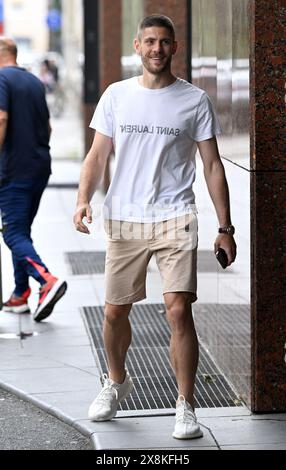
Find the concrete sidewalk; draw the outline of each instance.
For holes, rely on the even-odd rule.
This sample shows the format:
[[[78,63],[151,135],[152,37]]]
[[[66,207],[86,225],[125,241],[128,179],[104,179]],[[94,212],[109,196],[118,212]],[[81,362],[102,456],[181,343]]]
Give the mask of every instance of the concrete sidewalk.
[[[139,417],[133,412],[119,412],[117,418],[110,422],[100,423],[90,423],[87,418],[87,409],[101,387],[98,370],[80,312],[80,307],[87,306],[104,305],[104,275],[71,276],[63,254],[68,251],[100,251],[105,249],[105,238],[96,221],[90,238],[75,232],[72,223],[72,217],[75,205],[76,190],[48,189],[45,193],[34,227],[33,236],[36,248],[47,265],[54,274],[65,278],[68,283],[68,290],[65,296],[60,300],[51,316],[44,323],[36,324],[29,315],[14,315],[1,312],[0,321],[0,386],[33,403],[72,426],[90,438],[95,449],[161,449],[165,450],[180,449],[190,450],[247,449],[286,449],[286,414],[253,415],[246,407],[228,408],[212,408],[197,409],[197,416],[204,430],[204,437],[191,441],[178,441],[171,437],[174,424],[174,415],[144,416]],[[152,303],[162,303],[161,286],[158,272],[153,269],[148,275],[147,288],[148,298],[143,302]],[[2,245],[3,292],[6,299],[13,288],[12,265],[8,250]],[[75,181],[79,172],[77,163],[57,162],[53,180],[65,182],[73,173]],[[38,285],[32,281],[31,286],[34,294],[31,300],[31,307],[36,308]],[[103,197],[99,193],[96,198],[96,203],[102,203]],[[211,299],[211,288],[207,294]]]

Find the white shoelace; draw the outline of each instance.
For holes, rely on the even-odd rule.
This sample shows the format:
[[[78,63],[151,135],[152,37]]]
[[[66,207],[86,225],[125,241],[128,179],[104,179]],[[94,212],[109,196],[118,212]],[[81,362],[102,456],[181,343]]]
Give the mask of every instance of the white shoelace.
[[[114,386],[112,382],[108,377],[106,373],[101,376],[104,381],[103,388],[99,394],[96,400],[99,403],[105,404],[107,400],[108,401],[109,401],[114,398],[114,395],[118,400],[118,392],[116,388]]]
[[[176,411],[176,421],[179,422],[186,423],[190,423],[191,420],[195,423],[197,422],[195,414],[192,410],[187,407],[186,399],[182,396],[178,397],[182,399],[179,405],[177,406]]]

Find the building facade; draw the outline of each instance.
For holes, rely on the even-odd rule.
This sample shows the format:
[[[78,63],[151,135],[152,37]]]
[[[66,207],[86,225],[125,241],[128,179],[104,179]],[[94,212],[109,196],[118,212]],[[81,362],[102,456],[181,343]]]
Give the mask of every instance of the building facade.
[[[4,18],[4,33],[6,36],[13,37],[17,43],[20,52],[27,53],[31,51],[35,53],[41,53],[48,50],[49,35],[49,31],[46,23],[46,19],[48,7],[48,0],[4,0],[3,4]],[[37,18],[37,21],[33,21],[33,18]]]

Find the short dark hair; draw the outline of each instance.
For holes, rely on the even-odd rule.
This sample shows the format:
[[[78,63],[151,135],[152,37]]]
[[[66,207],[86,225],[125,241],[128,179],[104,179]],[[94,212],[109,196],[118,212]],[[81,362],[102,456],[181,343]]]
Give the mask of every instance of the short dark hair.
[[[4,37],[0,37],[0,50],[5,53],[14,56],[16,59],[17,57],[17,47],[15,43],[12,39]]]
[[[175,29],[173,21],[168,17],[164,15],[158,14],[154,14],[144,18],[139,24],[138,28],[138,32],[137,35],[139,40],[141,40],[142,36],[142,31],[147,28],[154,27],[152,26],[162,27],[166,28],[171,34],[174,40],[175,40]]]

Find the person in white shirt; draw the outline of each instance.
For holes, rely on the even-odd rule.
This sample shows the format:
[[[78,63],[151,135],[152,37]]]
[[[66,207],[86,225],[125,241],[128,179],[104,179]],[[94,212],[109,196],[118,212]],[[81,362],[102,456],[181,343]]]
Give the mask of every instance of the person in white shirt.
[[[93,421],[104,421],[112,419],[116,414],[119,403],[125,399],[132,389],[133,382],[125,366],[126,355],[131,341],[131,331],[129,316],[132,304],[146,298],[145,286],[147,267],[151,257],[155,255],[162,280],[167,319],[171,328],[170,356],[177,382],[179,394],[176,406],[176,419],[173,437],[179,439],[197,438],[203,435],[195,415],[193,394],[198,361],[198,342],[193,320],[191,304],[196,301],[197,220],[194,194],[192,188],[196,173],[195,156],[198,147],[204,166],[204,173],[210,195],[216,211],[220,228],[214,246],[216,253],[219,248],[225,250],[228,265],[234,262],[236,255],[236,245],[233,237],[234,228],[231,224],[229,193],[223,165],[218,150],[216,137],[221,131],[220,124],[207,94],[199,88],[173,75],[171,68],[172,59],[177,50],[173,21],[163,15],[152,15],[143,19],[139,26],[134,45],[136,52],[142,57],[143,75],[112,84],[101,96],[90,126],[96,130],[93,144],[82,166],[74,224],[78,231],[88,234],[89,230],[83,219],[87,219],[88,224],[92,223],[91,199],[100,182],[108,158],[114,148],[115,156],[115,166],[111,183],[104,202],[104,217],[108,240],[106,259],[106,297],[104,327],[104,342],[108,360],[109,374],[105,379],[103,388],[89,408],[89,418]]]

